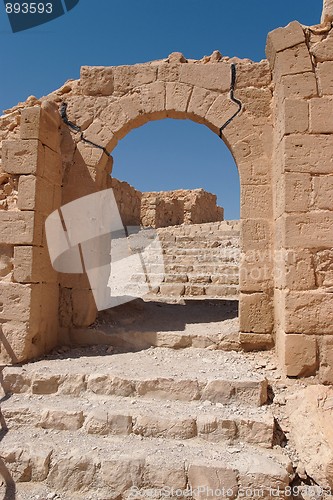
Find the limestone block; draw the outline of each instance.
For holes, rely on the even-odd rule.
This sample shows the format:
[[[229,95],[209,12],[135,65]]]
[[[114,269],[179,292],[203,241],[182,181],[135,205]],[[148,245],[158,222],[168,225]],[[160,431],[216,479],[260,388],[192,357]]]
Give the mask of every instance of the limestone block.
[[[40,416],[39,422],[39,426],[45,429],[60,430],[75,431],[81,428],[84,420],[83,413],[82,411],[55,410],[43,410]]]
[[[213,65],[189,64],[181,64],[180,70],[179,81],[184,83],[210,90],[221,92],[226,92],[230,89],[231,73],[231,69],[229,64],[221,62]]]
[[[112,394],[118,396],[128,397],[134,395],[135,389],[134,382],[116,377],[111,378],[106,375],[95,374],[88,375],[87,390],[91,391],[96,394],[101,394],[108,395]]]
[[[0,214],[0,244],[25,245],[33,244],[37,245],[41,243],[43,224],[43,220],[32,211],[21,212],[1,211]]]
[[[238,484],[236,471],[233,471],[231,468],[227,469],[219,467],[206,466],[201,464],[191,464],[188,471],[188,485],[194,492],[193,496],[194,500],[202,499],[203,500],[207,498],[207,492],[209,492],[209,497],[213,499],[216,498],[228,498],[231,500],[236,498],[238,493]]]
[[[310,100],[310,131],[313,133],[323,134],[329,133],[333,133],[333,98],[325,97],[319,98],[314,98]]]
[[[29,321],[31,313],[30,308],[37,307],[40,302],[40,287],[37,285],[26,285],[7,282],[2,282],[0,289],[0,319],[5,320],[12,320]]]
[[[285,329],[286,333],[302,333],[308,335],[313,335],[332,334],[333,330],[332,326],[333,322],[333,295],[319,290],[317,291],[283,292],[285,309],[286,313],[285,318]]]
[[[280,102],[286,98],[297,99],[304,99],[313,97],[318,95],[317,84],[315,75],[313,71],[294,75],[287,75],[282,77],[280,82],[277,87],[276,91]]]
[[[279,178],[277,187],[276,204],[276,215],[280,217],[283,213],[302,212],[309,212],[311,205],[311,199],[312,191],[311,178],[310,174],[304,173],[297,173],[287,172]]]
[[[237,96],[241,101],[247,113],[255,117],[257,122],[263,123],[263,124],[267,122],[267,118],[270,118],[272,111],[271,105],[272,103],[272,93],[271,89],[267,88],[262,88],[249,87],[242,89],[237,90]]]
[[[145,474],[145,484],[152,486],[155,488],[165,488],[167,485],[174,488],[174,491],[178,490],[185,491],[187,487],[187,472],[185,469],[184,462],[179,463],[181,460],[173,460],[172,463],[164,461],[162,467],[158,464],[154,458],[155,457],[146,457]]]
[[[239,337],[240,342],[243,350],[247,352],[256,351],[266,350],[270,350],[274,345],[274,341],[271,334],[267,334],[251,333],[240,332]]]
[[[139,487],[142,486],[145,463],[145,459],[139,459],[135,458],[129,452],[127,456],[123,454],[119,457],[113,459],[103,460],[101,466],[100,475],[102,483],[108,485],[112,490],[116,498],[122,496],[120,495],[133,486]]]
[[[220,95],[214,102],[209,109],[207,114],[205,120],[209,122],[209,124],[219,129],[220,129],[223,124],[234,114],[237,109],[237,105],[231,102],[227,95]]]
[[[328,37],[321,41],[313,45],[310,50],[311,54],[315,57],[316,62],[318,62],[333,61],[333,38],[332,34],[329,34]]]
[[[269,247],[272,240],[272,229],[270,220],[260,219],[242,219],[241,244],[241,248],[247,248],[247,250],[261,250],[266,249]]]
[[[107,412],[107,411],[100,409],[95,409],[88,414],[84,424],[84,429],[88,434],[109,435],[129,435],[132,431],[132,418],[131,416]]]
[[[243,185],[261,185],[270,183],[271,171],[270,173],[271,167],[270,161],[266,158],[256,158],[251,161],[243,163],[239,171],[241,183]]]
[[[285,171],[298,172],[305,172],[317,174],[333,173],[333,160],[331,148],[331,138],[327,135],[315,135],[305,134],[303,135],[292,135],[285,137],[282,141],[284,169]]]
[[[239,275],[240,290],[244,293],[255,292],[261,291],[259,292],[267,291],[273,288],[273,269],[272,254],[270,250],[264,249],[262,250],[250,250],[242,254]]]
[[[73,316],[73,324],[76,326],[80,326],[84,327],[89,326],[96,320],[97,313],[97,309],[95,301],[91,290],[78,289],[73,289],[72,292]]]
[[[28,322],[21,322],[19,317],[19,319],[2,322],[0,329],[1,340],[0,351],[0,355],[1,363],[5,365],[22,362],[35,357],[39,355],[40,353],[32,341],[34,337]],[[13,387],[10,392],[25,392],[29,384],[28,380],[16,374],[17,382],[13,380],[7,380]]]
[[[44,282],[53,283],[57,282],[57,272],[54,271],[49,256],[47,248],[27,246],[16,246],[14,250],[14,280],[19,283],[36,283],[44,281]]]
[[[9,245],[0,245],[0,279],[6,277],[13,269],[13,247]]]
[[[162,82],[156,82],[149,85],[144,85],[138,88],[137,90],[140,98],[140,102],[142,113],[147,115],[151,115],[150,119],[159,119],[166,118],[166,112],[165,108],[166,102],[166,85]]]
[[[208,111],[218,96],[218,93],[211,91],[206,90],[195,86],[193,89],[188,107],[188,112],[194,115],[201,120],[202,122]]]
[[[287,334],[285,337],[285,345],[284,364],[287,376],[293,377],[308,376],[315,375],[317,368],[317,345],[316,338],[313,336],[298,334]]]
[[[273,305],[271,296],[265,293],[261,292],[259,293],[241,294],[240,299],[240,331],[246,333],[271,333],[273,326]]]
[[[285,75],[289,75],[308,72],[313,70],[312,65],[311,58],[307,47],[305,43],[303,43],[291,48],[285,50],[276,54],[274,69],[274,78],[278,80]]]
[[[321,343],[320,348],[320,357],[319,378],[321,383],[326,384],[333,385],[333,336],[324,336]]]
[[[45,395],[48,394],[53,394],[57,393],[61,377],[58,375],[51,375],[47,373],[36,373],[34,376],[31,389],[33,394]]]
[[[196,423],[194,418],[175,418],[174,416],[166,417],[151,415],[142,415],[134,418],[133,427],[133,433],[146,437],[156,437],[154,438],[162,437],[168,439],[189,439],[196,436]]]
[[[165,296],[180,296],[184,295],[185,291],[185,286],[181,284],[166,284],[162,283],[160,286],[160,293]]]
[[[119,103],[125,114],[128,120],[127,124],[128,128],[124,130],[129,130],[138,126],[142,125],[148,121],[148,118],[142,113],[141,106],[141,102],[140,97],[138,93],[131,93],[120,98]]]
[[[18,189],[18,200],[17,205],[20,210],[30,210],[37,211],[42,214],[48,216],[53,211],[54,191],[54,186],[44,179],[36,177],[32,175],[27,175],[23,176],[21,175],[19,180]]]
[[[263,185],[258,186],[254,185],[242,185],[241,208],[241,218],[244,219],[270,218],[273,214],[272,200],[272,196],[271,187]]]
[[[237,428],[236,424],[233,420],[229,419],[222,419],[212,415],[198,415],[197,420],[197,432],[198,436],[209,441],[215,442],[226,441],[226,440],[231,441],[237,438]]]
[[[62,162],[61,156],[48,147],[44,145],[44,167],[43,176],[47,181],[51,183],[55,186],[62,186],[63,167]]]
[[[283,135],[299,133],[303,133],[307,131],[309,127],[309,109],[308,102],[304,100],[286,98],[281,106],[281,124],[279,127],[280,139]]]
[[[99,118],[103,123],[107,123],[110,128],[115,135],[127,124],[128,118],[125,112],[118,101],[113,102],[101,112]]]
[[[332,403],[333,393],[331,387],[325,387],[321,385],[312,385],[304,389],[297,391],[295,397],[289,400],[287,406],[287,413],[290,424],[290,432],[296,447],[296,452],[308,475],[313,478],[314,483],[324,489],[333,487],[333,449],[332,420],[333,416]]]
[[[20,140],[10,141],[8,140],[3,142],[2,151],[2,167],[4,171],[13,174],[27,174],[42,175],[44,168],[44,150],[42,144],[36,140]]]
[[[166,111],[175,111],[181,113],[185,113],[188,105],[192,90],[191,86],[178,83],[166,83]]]
[[[186,286],[185,287],[185,295],[188,296],[200,296],[205,295],[205,288],[204,286],[194,285],[188,285]]]
[[[157,79],[161,81],[171,82],[175,82],[179,80],[180,64],[182,63],[160,63],[158,67],[158,70]]]
[[[113,80],[113,67],[86,66],[82,66],[80,73],[80,86],[84,95],[91,96],[108,96],[112,95],[114,89]]]
[[[274,65],[275,59],[277,53],[285,50],[294,46],[305,42],[305,35],[304,31],[302,27],[297,21],[293,21],[287,26],[282,28],[278,28],[268,34],[267,42],[266,47],[266,54],[272,68]]]
[[[74,492],[83,490],[84,491],[91,487],[91,485],[94,481],[96,470],[96,466],[93,459],[86,456],[81,456],[77,450],[73,450],[71,454],[63,458],[59,458],[55,463],[51,465],[49,474],[47,478],[47,484],[58,491],[67,491]]]
[[[21,139],[25,139],[29,140],[34,139],[38,139],[43,145],[47,146],[55,152],[59,152],[60,146],[60,117],[58,109],[55,104],[53,109],[44,109],[38,106],[27,108],[22,110],[20,131]]]
[[[313,178],[313,187],[314,207],[315,209],[326,210],[333,210],[333,175],[327,175],[325,176],[317,176]]]
[[[157,66],[149,65],[138,64],[131,66],[122,66],[114,67],[113,73],[114,75],[114,90],[117,95],[122,95],[127,94],[131,90],[137,87],[144,85],[150,84],[156,81],[157,77]]]
[[[319,90],[321,95],[333,95],[333,81],[332,77],[333,71],[333,61],[328,61],[326,62],[318,63],[316,70],[318,81]]]
[[[276,264],[275,278],[277,287],[282,289],[287,288],[294,291],[310,290],[315,288],[316,282],[315,278],[314,265],[311,252],[305,249],[291,249],[281,253],[281,257]]]
[[[177,380],[170,378],[158,378],[150,380],[140,380],[136,382],[136,390],[138,395],[153,398],[187,401],[191,401],[198,400],[200,397],[199,385],[197,380],[189,379],[181,380]]]
[[[283,233],[282,243],[287,248],[304,248],[333,247],[333,241],[332,227],[333,219],[333,213],[330,211],[322,211],[320,212],[311,212],[298,215],[290,215],[288,214],[282,217],[281,225]]]
[[[237,89],[248,87],[268,87],[271,83],[272,78],[270,66],[267,60],[263,60],[257,63],[251,62],[241,62],[237,64]]]

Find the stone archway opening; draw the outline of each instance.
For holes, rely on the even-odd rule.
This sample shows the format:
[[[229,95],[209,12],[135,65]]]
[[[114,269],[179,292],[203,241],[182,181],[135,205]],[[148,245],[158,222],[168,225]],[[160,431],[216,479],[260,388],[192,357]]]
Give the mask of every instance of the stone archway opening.
[[[150,292],[143,295],[141,300],[99,313],[94,328],[102,342],[115,343],[118,349],[138,349],[162,343],[166,347],[204,345],[208,347],[239,348],[239,329],[238,312],[240,248],[239,193],[239,177],[236,165],[228,149],[220,139],[204,127],[189,120],[165,119],[148,123],[134,130],[119,142],[113,153],[112,180],[108,181],[114,192],[124,225],[156,230],[162,248],[163,274],[157,283],[154,278],[161,270],[154,252],[145,259],[145,277],[141,271],[130,278],[127,291],[136,295],[152,279],[156,284],[150,287]],[[226,206],[218,206],[217,194],[222,201],[229,193],[234,199]],[[227,207],[227,213],[237,215],[231,220],[226,220],[224,214]],[[96,335],[90,328],[90,340],[94,344]],[[122,320],[126,325],[126,332],[122,331],[124,326]]]

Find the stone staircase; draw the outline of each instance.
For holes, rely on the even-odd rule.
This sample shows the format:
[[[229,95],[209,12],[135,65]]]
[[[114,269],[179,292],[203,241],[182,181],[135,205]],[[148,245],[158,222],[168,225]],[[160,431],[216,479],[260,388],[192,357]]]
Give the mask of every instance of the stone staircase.
[[[285,383],[274,362],[272,353],[246,353],[198,348],[174,349],[155,347],[136,352],[119,353],[106,346],[96,346],[88,348],[62,349],[63,354],[55,353],[42,360],[17,367],[5,367],[2,372],[2,383],[5,393],[2,402],[2,439],[0,443],[0,472],[7,471],[7,491],[16,489],[15,496],[4,497],[26,500],[51,498],[95,500],[174,497],[195,499],[222,498],[236,499],[259,489],[264,497],[284,496],[284,490],[293,478],[293,468],[289,456],[281,446],[283,440],[273,412],[272,393],[284,389]],[[6,493],[4,483],[0,492]]]
[[[222,222],[176,226],[159,229],[157,231],[162,247],[165,270],[163,281],[159,286],[155,286],[149,296],[151,298],[177,298],[181,297],[190,298],[201,298],[238,299],[240,248],[239,244],[240,232],[240,221],[224,221]],[[161,273],[158,254],[153,250],[149,253],[146,267],[149,274]],[[135,275],[133,285],[137,288],[139,283],[146,280],[143,275]]]

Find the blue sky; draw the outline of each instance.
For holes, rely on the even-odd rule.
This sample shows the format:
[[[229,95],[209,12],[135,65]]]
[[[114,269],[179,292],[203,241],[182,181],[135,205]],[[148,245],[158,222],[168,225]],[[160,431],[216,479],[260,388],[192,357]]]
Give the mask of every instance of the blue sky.
[[[181,51],[188,58],[200,59],[217,49],[224,55],[241,57],[259,61],[265,57],[265,45],[267,33],[277,27],[283,26],[296,19],[307,26],[319,23],[323,0],[279,0],[275,2],[259,0],[246,1],[200,0],[80,0],[79,4],[67,14],[45,25],[15,34],[11,33],[3,3],[0,4],[1,69],[0,90],[0,110],[6,109],[25,99],[30,95],[42,96],[61,86],[67,79],[79,77],[80,65],[111,65],[130,64],[165,58],[173,51]],[[113,174],[142,190],[159,190],[202,187],[218,195],[218,202],[226,209],[226,218],[239,218],[239,182],[237,169],[224,143],[215,135],[203,126],[187,121],[164,120],[159,122],[153,122],[133,131],[121,141],[114,152],[115,165]]]

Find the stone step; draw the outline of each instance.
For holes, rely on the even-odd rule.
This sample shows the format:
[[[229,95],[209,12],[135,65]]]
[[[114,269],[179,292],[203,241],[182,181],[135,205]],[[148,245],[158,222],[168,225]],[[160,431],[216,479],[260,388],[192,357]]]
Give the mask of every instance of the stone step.
[[[4,367],[3,372],[3,383],[6,393],[57,394],[80,396],[85,394],[112,395],[126,397],[141,397],[165,400],[196,401],[209,401],[216,403],[228,404],[235,402],[260,406],[268,401],[268,385],[266,377],[258,372],[250,357],[243,353],[216,351],[192,348],[185,350],[176,350],[164,348],[152,348],[148,350],[130,353],[100,356],[77,356],[80,351],[66,353],[64,359],[57,357],[27,364],[22,367]]]
[[[115,309],[100,312],[97,320],[92,328],[72,330],[71,335],[71,341],[77,345],[88,345],[95,344],[112,346],[119,350],[136,351],[148,348],[152,346],[177,349],[194,347],[216,350],[240,351],[239,334],[238,301],[206,300],[186,300],[186,304],[182,303],[161,303],[161,295],[150,295],[150,300],[146,302],[137,300],[121,306]]]
[[[244,492],[258,487],[264,497],[283,496],[284,490],[289,484],[292,466],[288,458],[277,450],[266,450],[243,444],[236,447],[222,446],[214,443],[179,441],[156,438],[143,440],[141,436],[132,435],[119,437],[89,435],[78,432],[65,432],[30,428],[26,428],[23,435],[16,432],[9,432],[1,439],[0,452],[4,464],[13,480],[19,485],[24,482],[31,496],[34,490],[32,481],[36,491],[52,489],[63,499],[108,500],[119,498],[148,498],[156,499],[162,496],[165,489],[173,490],[173,497],[198,499],[226,497],[232,500],[244,496]],[[224,493],[218,492],[224,488]],[[215,494],[209,493],[213,489]]]
[[[28,426],[39,428],[64,431],[76,431],[80,429],[83,433],[114,436],[135,434],[146,438],[187,439],[197,438],[211,442],[232,444],[244,442],[268,448],[272,447],[274,436],[274,418],[267,407],[251,408],[236,404],[227,405],[204,402],[186,402],[176,401],[164,402],[139,398],[124,398],[113,396],[108,397],[91,394],[89,398],[58,395],[39,397],[41,396],[20,394],[12,396],[1,405],[2,414],[7,426],[12,431],[19,428],[23,430]]]

